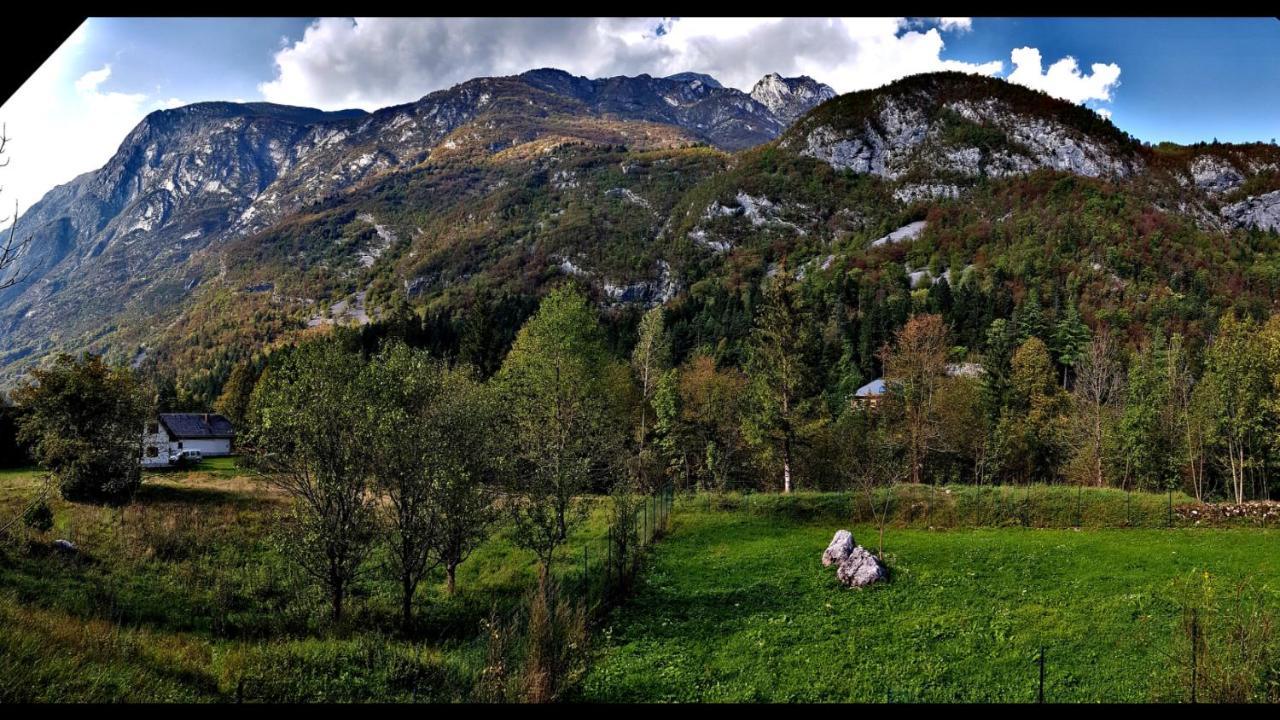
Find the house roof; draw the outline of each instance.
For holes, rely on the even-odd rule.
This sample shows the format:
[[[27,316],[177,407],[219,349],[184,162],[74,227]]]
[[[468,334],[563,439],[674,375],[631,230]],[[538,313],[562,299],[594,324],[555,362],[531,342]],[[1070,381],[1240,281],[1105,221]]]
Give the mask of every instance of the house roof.
[[[879,378],[858,388],[855,393],[855,397],[871,397],[883,395],[885,392],[885,384],[883,378]]]
[[[170,436],[176,438],[232,438],[235,434],[234,428],[228,419],[218,413],[161,413],[158,418]]]

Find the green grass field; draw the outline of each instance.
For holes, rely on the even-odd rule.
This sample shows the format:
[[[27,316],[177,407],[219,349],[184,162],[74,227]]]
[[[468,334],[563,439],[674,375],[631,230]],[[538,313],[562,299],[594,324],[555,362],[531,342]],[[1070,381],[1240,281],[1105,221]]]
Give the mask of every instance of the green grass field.
[[[279,552],[272,532],[287,528],[278,515],[288,504],[271,486],[236,471],[228,460],[217,459],[195,470],[148,473],[135,502],[122,510],[54,501],[55,525],[50,533],[0,545],[0,701],[232,701],[240,691],[247,700],[302,701],[467,700],[486,655],[480,624],[493,607],[510,611],[536,580],[532,554],[514,545],[503,527],[459,568],[457,596],[447,596],[441,571],[420,586],[416,604],[421,628],[408,638],[398,632],[396,585],[376,572],[378,557],[354,591],[346,627],[329,626],[324,595]],[[563,548],[557,574],[572,582],[577,579],[584,545],[590,547],[594,563],[604,532],[604,512],[594,512]],[[13,518],[36,493],[42,473],[27,469],[0,473],[0,520]],[[68,538],[83,551],[76,557],[62,556],[48,545],[55,538]]]
[[[831,519],[787,520],[772,514],[708,510],[696,501],[677,507],[670,536],[660,543],[637,596],[610,619],[599,658],[578,695],[587,701],[979,701],[1024,702],[1036,700],[1038,669],[1034,660],[1043,644],[1046,658],[1046,698],[1051,701],[1142,701],[1154,698],[1179,699],[1170,670],[1179,610],[1174,581],[1207,571],[1224,586],[1247,576],[1262,582],[1272,600],[1280,586],[1280,534],[1259,529],[983,529],[949,530],[889,529],[885,548],[893,574],[891,583],[860,591],[843,588],[818,559],[839,524]],[[855,538],[874,547],[874,532],[866,525],[854,525]]]
[[[1035,653],[1046,647],[1048,699],[1070,701],[1180,699],[1170,671],[1178,611],[1174,581],[1208,570],[1222,587],[1253,577],[1272,598],[1280,583],[1277,532],[1269,527],[1164,529],[1172,514],[1169,496],[1047,487],[994,489],[897,487],[887,545],[893,581],[865,591],[845,590],[817,560],[835,530],[866,511],[855,496],[832,494],[698,496],[679,501],[670,532],[654,549],[634,596],[605,618],[594,636],[594,667],[568,699],[660,701],[837,700],[1032,700],[1036,691]],[[406,701],[470,699],[486,655],[480,624],[493,606],[511,609],[535,579],[532,559],[502,528],[459,569],[459,595],[448,597],[438,573],[418,593],[419,632],[407,637],[397,631],[395,584],[373,571],[356,588],[345,627],[329,626],[323,592],[297,572],[275,543],[288,501],[263,481],[245,475],[230,459],[213,459],[190,471],[149,472],[135,502],[121,510],[53,501],[55,529],[0,543],[0,701],[234,701]],[[585,547],[594,573],[603,556],[604,513],[597,510],[559,555],[558,574],[573,584],[580,575]],[[43,476],[35,469],[0,471],[0,520],[15,516],[34,497]],[[83,552],[74,558],[51,549],[53,538],[70,538]],[[865,520],[851,525],[861,543],[875,541]]]

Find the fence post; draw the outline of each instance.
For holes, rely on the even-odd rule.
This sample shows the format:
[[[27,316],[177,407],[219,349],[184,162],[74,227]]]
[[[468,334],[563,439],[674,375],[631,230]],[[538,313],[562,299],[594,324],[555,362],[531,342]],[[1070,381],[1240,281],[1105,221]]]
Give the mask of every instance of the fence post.
[[[1170,486],[1168,489],[1168,496],[1167,527],[1172,527],[1172,489]]]
[[[583,579],[584,597],[587,605],[589,608],[591,595],[590,581],[588,569],[588,547],[584,544],[583,551]]]
[[[611,595],[612,569],[612,541],[614,529],[611,525],[606,538],[606,554],[607,556],[604,592],[606,599]]]
[[[1197,649],[1199,636],[1198,629],[1198,609],[1192,608],[1191,637],[1191,703],[1195,704],[1197,700],[1196,685],[1197,687]]]
[[[1076,527],[1078,528],[1082,527],[1082,498],[1083,484],[1078,485],[1077,500],[1077,518]]]
[[[1039,656],[1039,680],[1038,703],[1044,703],[1045,662],[1045,651],[1043,646],[1041,646]]]
[[[1030,494],[1031,485],[1029,481],[1026,488],[1023,512],[1023,523],[1024,527],[1030,527],[1029,519],[1031,498],[1031,492]]]

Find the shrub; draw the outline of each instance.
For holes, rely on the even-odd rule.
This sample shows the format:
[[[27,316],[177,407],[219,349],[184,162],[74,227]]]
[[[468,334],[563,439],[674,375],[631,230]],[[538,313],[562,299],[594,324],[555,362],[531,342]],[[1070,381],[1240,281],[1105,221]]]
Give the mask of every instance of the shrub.
[[[1280,701],[1280,644],[1273,607],[1269,604],[1265,586],[1259,587],[1247,579],[1225,588],[1219,578],[1207,571],[1197,570],[1175,583],[1174,594],[1182,614],[1170,650],[1170,674],[1156,694],[1162,700],[1232,703]]]
[[[22,522],[30,529],[42,533],[48,532],[53,526],[53,511],[45,499],[41,498],[25,510],[22,517]]]

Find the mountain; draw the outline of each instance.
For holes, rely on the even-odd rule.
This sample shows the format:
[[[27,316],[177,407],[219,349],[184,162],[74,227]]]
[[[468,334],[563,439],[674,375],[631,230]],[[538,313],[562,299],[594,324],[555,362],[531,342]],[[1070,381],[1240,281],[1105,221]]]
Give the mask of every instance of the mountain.
[[[19,220],[34,241],[22,264],[29,281],[0,295],[0,349],[5,383],[55,349],[93,349],[146,370],[177,375],[194,398],[210,399],[233,364],[272,344],[333,324],[390,322],[408,307],[427,318],[432,342],[485,365],[499,355],[547,285],[570,275],[587,284],[620,324],[642,307],[667,302],[684,350],[708,343],[729,354],[750,323],[751,299],[763,278],[788,268],[811,283],[853,276],[872,299],[845,309],[857,362],[869,362],[889,320],[866,320],[940,277],[973,278],[991,312],[1005,312],[1035,283],[1051,298],[1078,292],[1086,317],[1135,324],[1171,316],[1192,335],[1222,303],[1267,303],[1279,291],[1280,153],[1271,145],[1144,146],[1090,110],[996,79],[951,73],[914,76],[877,89],[838,96],[810,78],[764,77],[748,95],[697,74],[590,79],[542,68],[512,77],[478,78],[395,108],[331,113],[265,104],[205,103],[151,114],[130,133],[108,164],[52,191]],[[976,319],[961,339],[980,345]]]
[[[775,73],[770,73],[757,82],[750,93],[752,98],[766,107],[777,117],[788,125],[813,108],[820,104],[836,97],[837,93],[830,87],[805,76],[794,78],[783,78]]]

